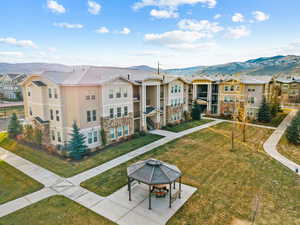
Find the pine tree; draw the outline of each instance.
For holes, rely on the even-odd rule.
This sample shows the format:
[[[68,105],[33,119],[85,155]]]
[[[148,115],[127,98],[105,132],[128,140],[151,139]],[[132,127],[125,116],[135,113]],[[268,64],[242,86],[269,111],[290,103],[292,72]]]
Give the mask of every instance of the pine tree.
[[[22,133],[22,127],[18,119],[16,114],[14,113],[13,113],[10,119],[8,127],[8,134],[10,138],[15,138],[20,134]]]
[[[85,141],[86,137],[82,134],[81,133],[75,121],[72,126],[73,129],[71,134],[71,139],[68,144],[68,149],[70,157],[71,157],[77,160],[81,159],[86,153],[87,155],[88,149],[86,145],[85,146]]]
[[[272,117],[275,117],[277,115],[279,107],[277,103],[274,103],[271,108],[271,113]]]
[[[271,112],[270,108],[265,99],[263,99],[263,101],[259,109],[258,116],[258,121],[261,122],[267,123],[271,121]]]
[[[192,109],[192,111],[191,115],[193,120],[201,120],[201,112],[200,105],[195,101],[194,101]]]
[[[294,144],[299,145],[300,143],[300,111],[296,115],[291,122],[292,123],[288,126],[286,135],[289,142]]]

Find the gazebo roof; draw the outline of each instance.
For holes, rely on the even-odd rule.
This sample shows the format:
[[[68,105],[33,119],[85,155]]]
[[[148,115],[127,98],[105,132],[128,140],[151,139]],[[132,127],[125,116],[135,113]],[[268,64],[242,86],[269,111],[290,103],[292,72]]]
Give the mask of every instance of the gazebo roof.
[[[180,177],[181,177],[182,173],[181,172],[177,167],[155,159],[147,159],[149,160],[140,161],[132,165],[127,168],[127,173],[128,177],[142,182],[146,184],[168,184],[173,182]]]

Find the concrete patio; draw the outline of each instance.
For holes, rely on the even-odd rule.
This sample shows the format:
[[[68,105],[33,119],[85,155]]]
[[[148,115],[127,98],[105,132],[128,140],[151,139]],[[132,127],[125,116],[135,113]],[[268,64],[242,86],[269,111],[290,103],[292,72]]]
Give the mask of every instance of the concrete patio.
[[[148,206],[149,198],[148,200],[149,192],[148,185],[142,184],[142,183],[136,185],[132,190],[132,201],[129,201],[128,194],[127,185],[123,187],[100,202],[92,207],[90,209],[101,215],[102,215],[118,224],[123,225],[141,224],[146,225],[162,225],[166,223],[184,204],[192,195],[197,189],[193,187],[186,185],[182,184],[182,192],[181,199],[176,199],[173,203],[171,208],[169,208],[169,195],[164,198],[156,198],[154,194],[152,194],[152,210],[148,210]],[[178,189],[179,185],[177,183],[175,191],[172,184],[172,192],[175,193]]]

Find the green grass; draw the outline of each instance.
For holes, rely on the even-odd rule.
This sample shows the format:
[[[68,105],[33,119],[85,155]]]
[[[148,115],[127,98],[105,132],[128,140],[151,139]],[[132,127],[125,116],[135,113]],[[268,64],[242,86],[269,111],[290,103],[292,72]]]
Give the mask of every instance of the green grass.
[[[0,218],[0,225],[111,225],[115,224],[107,219],[72,201],[62,196],[55,196],[43,200],[6,216]]]
[[[192,128],[202,125],[209,122],[212,122],[213,120],[206,119],[202,119],[200,120],[196,120],[185,122],[172,126],[168,126],[163,129],[169,131],[174,132],[179,132]]]
[[[0,161],[0,204],[3,204],[7,202],[18,198],[41,189],[43,185],[32,179],[23,173],[8,164],[3,161]]]
[[[273,130],[250,126],[246,127],[247,143],[242,143],[241,126],[236,125],[235,149],[231,152],[231,132],[232,124],[222,123],[215,126],[189,135],[169,143],[126,163],[114,168],[84,182],[82,186],[100,195],[107,196],[127,184],[126,167],[136,161],[153,157],[178,166],[183,171],[183,183],[199,188],[186,204],[174,215],[168,223],[173,225],[212,224],[216,225],[233,224],[235,219],[249,221],[253,213],[253,205],[257,195],[260,200],[260,208],[257,214],[256,224],[265,225],[293,225],[300,224],[300,188],[295,185],[294,174],[264,153],[262,146]]]
[[[52,155],[44,151],[37,150],[27,146],[18,143],[14,140],[8,138],[6,133],[2,132],[0,135],[0,146],[34,163],[52,171],[60,175],[65,177],[69,177],[104,163],[138,148],[155,141],[161,138],[161,136],[152,134],[148,134],[145,136],[133,139],[119,144],[114,146],[109,147],[81,161],[77,162],[71,162]]]
[[[299,165],[300,165],[300,146],[298,146],[288,142],[286,135],[283,135],[283,136],[277,146],[278,151],[283,155],[287,157],[289,159],[293,161]]]

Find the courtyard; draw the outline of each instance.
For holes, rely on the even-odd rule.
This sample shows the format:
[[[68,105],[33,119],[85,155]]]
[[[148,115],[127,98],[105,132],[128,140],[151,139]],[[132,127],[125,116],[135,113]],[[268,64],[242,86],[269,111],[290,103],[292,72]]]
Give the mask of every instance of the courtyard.
[[[102,216],[110,218],[109,213],[102,208],[107,204],[101,204],[113,199],[121,193],[126,193],[127,178],[126,171],[127,166],[137,161],[149,158],[155,158],[178,166],[184,174],[182,180],[183,184],[195,188],[195,192],[166,224],[237,224],[237,221],[241,221],[245,224],[250,224],[255,215],[255,224],[289,224],[293,225],[299,223],[300,213],[299,207],[300,193],[299,185],[295,180],[294,173],[267,155],[263,149],[263,145],[274,130],[250,125],[246,127],[246,142],[242,142],[242,125],[215,121],[201,126],[195,130],[195,128],[174,134],[175,138],[171,138],[172,132],[167,133],[168,136],[157,141],[147,150],[143,147],[125,155],[132,154],[127,160],[112,160],[116,163],[111,165],[110,161],[105,163],[110,165],[105,169],[97,167],[77,175],[82,177],[88,174],[81,184],[83,190],[74,186],[72,177],[61,183],[70,183],[70,190],[60,192],[70,199],[55,195],[0,218],[0,224],[11,225],[22,221],[22,224],[41,224],[40,220],[48,224],[55,220],[55,224],[64,225],[76,224],[88,221],[88,224],[114,224]],[[234,148],[231,148],[231,130],[235,129]],[[127,219],[123,224],[132,224],[132,216]],[[44,208],[53,212],[51,217],[46,214]],[[124,196],[121,204],[129,204]],[[80,191],[89,193],[80,198]],[[114,215],[114,207],[109,207],[110,212]],[[140,216],[136,216],[137,221],[141,220]],[[121,218],[117,224],[122,224]],[[63,187],[57,185],[57,189]],[[74,209],[69,211],[65,208]]]

